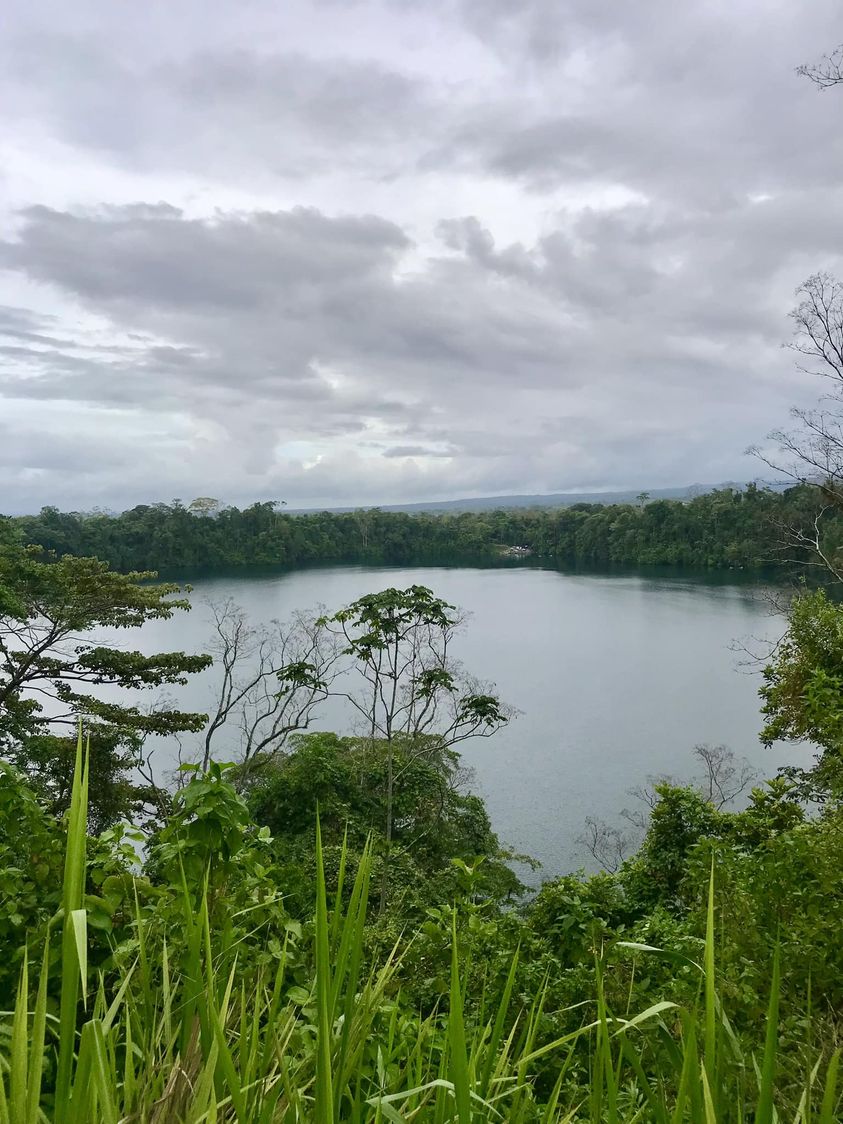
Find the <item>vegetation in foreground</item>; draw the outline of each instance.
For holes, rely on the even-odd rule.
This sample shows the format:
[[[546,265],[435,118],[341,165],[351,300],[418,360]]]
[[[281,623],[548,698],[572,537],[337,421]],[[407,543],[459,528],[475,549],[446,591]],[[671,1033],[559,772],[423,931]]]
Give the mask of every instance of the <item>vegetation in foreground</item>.
[[[143,654],[94,643],[92,627],[130,628],[179,608],[178,590],[152,586],[147,575],[117,575],[92,559],[55,559],[8,536],[0,551],[0,727],[7,763],[0,768],[0,1124],[106,1122],[477,1121],[831,1122],[840,1116],[839,1054],[843,972],[840,790],[843,611],[818,592],[796,601],[789,632],[767,667],[764,692],[770,736],[814,739],[820,760],[754,791],[745,811],[729,812],[694,787],[657,786],[642,846],[613,873],[556,878],[527,903],[479,799],[465,791],[457,747],[464,738],[491,735],[513,715],[491,685],[476,683],[450,656],[460,614],[423,587],[373,593],[340,610],[257,631],[229,604],[215,614],[219,694],[212,715],[186,715],[166,703],[140,708],[125,693],[176,682],[209,662],[184,653]],[[130,766],[144,764],[146,739],[175,730],[195,740],[195,757],[175,791],[134,783]],[[354,736],[306,732],[310,715],[326,696],[340,691],[360,720]],[[244,738],[232,767],[214,763],[215,737],[233,723]],[[82,721],[86,733],[72,738],[66,725]],[[809,816],[804,796],[821,803]]]
[[[86,837],[87,764],[80,736],[71,806],[63,826],[50,819],[12,770],[2,772],[5,878],[12,852],[50,868],[25,920],[28,937],[15,957],[8,927],[2,989],[11,1001],[3,1025],[0,1121],[376,1121],[833,1121],[840,1118],[838,1027],[843,909],[837,869],[842,824],[838,810],[807,823],[780,785],[756,793],[747,812],[720,816],[693,791],[664,789],[642,852],[618,875],[550,882],[528,910],[501,912],[493,896],[480,891],[470,863],[456,864],[462,882],[415,926],[396,915],[373,921],[367,909],[378,849],[372,837],[359,848],[315,828],[310,901],[291,911],[279,869],[287,847],[252,819],[248,807],[216,765],[183,787],[167,825],[151,840],[143,872],[119,832],[97,840]]]

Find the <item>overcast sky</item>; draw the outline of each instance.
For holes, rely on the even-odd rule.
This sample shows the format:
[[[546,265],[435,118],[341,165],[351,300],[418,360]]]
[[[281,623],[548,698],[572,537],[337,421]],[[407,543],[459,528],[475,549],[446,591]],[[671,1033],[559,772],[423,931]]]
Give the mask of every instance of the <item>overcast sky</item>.
[[[843,42],[840,0],[276,0],[6,1],[0,38],[0,510],[107,507],[207,495],[238,503],[277,497],[293,506],[412,501],[486,494],[649,487],[750,478],[760,470],[742,451],[820,393],[783,348],[795,286],[817,269],[840,270],[843,238],[843,92],[820,93],[793,70]]]

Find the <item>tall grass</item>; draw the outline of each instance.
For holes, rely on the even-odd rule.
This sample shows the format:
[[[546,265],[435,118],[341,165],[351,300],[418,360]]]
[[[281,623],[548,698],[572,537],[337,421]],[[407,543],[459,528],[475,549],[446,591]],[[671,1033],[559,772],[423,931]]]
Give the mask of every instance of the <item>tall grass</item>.
[[[482,1121],[603,1124],[729,1122],[830,1124],[839,1119],[838,1054],[814,1050],[801,1092],[786,1115],[776,1087],[780,972],[778,955],[772,967],[765,1045],[760,1057],[744,1056],[721,1003],[718,987],[715,929],[715,871],[711,877],[703,964],[688,965],[699,975],[699,1002],[683,1009],[667,996],[630,1018],[621,1018],[607,1008],[603,956],[595,956],[594,990],[577,1006],[583,1017],[578,1029],[551,1042],[540,1039],[547,999],[544,987],[516,1011],[517,954],[496,1001],[467,1006],[465,963],[453,924],[450,984],[439,1011],[425,1018],[409,1012],[396,988],[401,956],[396,948],[376,966],[367,966],[365,932],[373,856],[366,848],[348,894],[344,893],[345,857],[341,860],[337,895],[328,902],[319,830],[316,837],[317,881],[312,980],[309,989],[293,983],[287,946],[273,968],[246,969],[236,948],[222,947],[211,925],[207,891],[197,900],[185,883],[177,925],[182,952],[176,969],[167,941],[135,906],[136,955],[111,978],[88,981],[85,907],[87,764],[80,737],[67,837],[60,955],[57,1014],[51,1012],[49,937],[36,976],[25,956],[16,1001],[0,1056],[0,1124],[119,1124],[201,1124],[225,1121],[252,1124],[415,1121],[424,1124]],[[639,957],[677,956],[647,945],[626,945]],[[585,1058],[588,1082],[574,1076]],[[541,1095],[535,1080],[539,1066],[544,1076]]]

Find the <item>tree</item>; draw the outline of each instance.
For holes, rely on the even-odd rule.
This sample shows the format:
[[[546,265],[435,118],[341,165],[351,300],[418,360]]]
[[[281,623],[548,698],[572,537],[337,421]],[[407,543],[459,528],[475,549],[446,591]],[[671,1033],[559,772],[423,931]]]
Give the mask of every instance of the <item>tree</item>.
[[[649,831],[653,814],[665,791],[681,788],[676,779],[667,775],[647,777],[646,783],[633,786],[627,793],[637,801],[635,806],[621,810],[620,816],[635,830],[631,833],[595,817],[586,817],[583,833],[576,839],[605,871],[614,873],[620,870],[629,855],[639,847]],[[714,746],[702,742],[693,748],[693,755],[702,766],[702,774],[694,778],[684,787],[695,792],[699,798],[719,813],[739,798],[759,778],[746,757],[738,760],[733,750],[722,744]]]
[[[694,747],[693,753],[704,769],[703,776],[694,782],[702,796],[719,811],[724,810],[750,788],[759,777],[747,759],[736,759],[734,751],[722,744],[714,746],[703,743]]]
[[[86,733],[86,745],[89,757],[91,804],[89,808],[89,827],[93,834],[98,834],[132,813],[139,817],[151,814],[163,822],[170,810],[170,794],[156,783],[147,758],[149,751],[145,742],[121,729],[100,724],[89,724]],[[78,737],[47,732],[26,737],[9,756],[27,775],[41,802],[53,817],[60,819],[69,811]]]
[[[827,531],[834,530],[835,517],[843,510],[843,285],[828,273],[818,273],[807,279],[796,292],[799,302],[790,314],[795,326],[789,347],[799,355],[799,369],[830,381],[830,389],[814,409],[793,408],[790,415],[798,424],[794,430],[775,430],[767,436],[777,447],[776,454],[753,446],[749,451],[780,475],[814,490],[818,501],[813,511],[804,513],[795,521],[785,517],[777,520],[778,554],[781,561],[819,566],[828,570],[839,581],[843,572],[835,550],[829,547]]]
[[[799,367],[831,381],[831,388],[815,410],[793,409],[792,415],[800,425],[796,431],[771,433],[784,459],[775,460],[760,453],[764,461],[793,479],[813,485],[821,498],[821,507],[798,523],[780,523],[782,560],[817,567],[836,582],[843,581],[843,544],[840,539],[838,515],[843,508],[843,285],[827,273],[816,273],[797,290],[800,301],[791,314],[795,326],[791,347],[800,357]],[[843,723],[838,702],[843,684],[843,611],[821,593],[804,593],[795,599],[788,614],[788,629],[764,671],[765,683],[761,690],[767,722],[762,733],[763,740],[812,740],[823,748],[823,756],[814,772],[813,786],[836,787],[843,744]],[[804,783],[808,774],[799,769],[790,771]]]
[[[817,273],[804,281],[796,293],[799,302],[790,314],[794,324],[793,336],[788,346],[799,356],[799,369],[831,381],[831,389],[816,410],[793,409],[790,414],[801,425],[801,432],[775,431],[770,435],[786,458],[783,463],[772,462],[763,456],[767,463],[796,482],[808,480],[829,489],[829,499],[838,498],[843,466],[843,439],[839,405],[843,384],[843,285],[828,273]]]
[[[826,789],[837,789],[843,777],[843,611],[822,591],[805,592],[795,599],[790,611],[787,632],[776,648],[764,672],[764,683],[760,691],[766,723],[761,738],[768,744],[780,739],[797,742],[810,742],[822,749],[816,777]]]
[[[467,678],[452,658],[451,648],[462,619],[454,606],[435,596],[428,587],[414,585],[404,590],[392,588],[363,597],[331,616],[322,618],[322,623],[344,642],[344,654],[350,657],[366,684],[362,691],[350,690],[342,693],[362,717],[366,734],[372,742],[381,738],[386,744],[385,813],[384,835],[387,861],[393,838],[396,771],[395,743],[400,740],[405,761],[398,771],[420,756],[432,759],[469,738],[491,736],[511,719],[512,713],[490,689]],[[381,888],[381,909],[385,908],[386,876]]]
[[[211,649],[222,672],[216,699],[203,740],[202,767],[208,769],[214,745],[227,725],[233,722],[240,733],[236,753],[241,781],[255,765],[263,765],[282,750],[291,734],[308,728],[316,705],[328,698],[330,686],[336,676],[339,654],[337,641],[312,614],[297,612],[289,622],[272,621],[266,626],[253,626],[242,609],[230,599],[210,604],[215,633]]]
[[[211,656],[170,652],[147,655],[101,641],[96,630],[136,628],[151,620],[169,619],[178,610],[188,610],[189,601],[172,596],[183,591],[175,584],[153,584],[153,572],[118,574],[96,558],[58,557],[37,547],[24,547],[6,531],[0,546],[0,750],[45,784],[59,807],[67,794],[60,762],[69,733],[81,719],[110,766],[102,771],[104,791],[97,791],[98,776],[91,773],[92,805],[107,819],[115,819],[125,807],[115,807],[115,772],[124,774],[138,758],[145,737],[202,729],[206,715],[179,711],[159,702],[143,708],[114,694],[123,689],[135,691],[186,683],[188,675],[209,667]]]
[[[219,512],[221,505],[218,499],[211,497],[196,497],[188,506],[188,510],[194,515],[201,517],[213,517]]]
[[[836,582],[843,581],[843,543],[840,538],[839,516],[843,508],[843,284],[826,272],[818,272],[807,279],[797,291],[798,303],[790,314],[795,326],[790,347],[799,356],[799,368],[831,381],[829,391],[814,410],[793,409],[790,414],[799,424],[797,431],[777,431],[769,436],[778,444],[778,459],[752,450],[776,470],[818,490],[822,506],[799,524],[781,524],[781,547],[786,560],[817,566]],[[768,744],[777,739],[814,741],[823,751],[815,767],[808,771],[792,767],[782,771],[808,795],[820,800],[831,790],[839,790],[843,779],[843,715],[839,702],[843,685],[843,610],[821,592],[800,594],[789,607],[787,632],[773,651],[765,670],[761,695],[767,720],[761,737]],[[798,71],[823,89],[843,82],[843,45],[814,65],[800,67]]]
[[[403,916],[447,899],[458,890],[459,878],[453,862],[480,863],[477,889],[498,900],[518,891],[518,880],[506,864],[481,799],[462,790],[458,754],[452,751],[432,759],[415,754],[407,743],[338,736],[332,733],[293,734],[289,752],[268,762],[265,768],[250,777],[245,796],[256,821],[269,829],[288,868],[284,886],[305,913],[312,908],[315,874],[312,843],[318,814],[324,846],[338,854],[345,845],[351,856],[360,856],[369,838],[374,839],[377,861],[384,862],[384,779],[390,750],[396,762],[394,834],[389,873],[391,886],[390,903]]]
[[[831,381],[831,390],[821,398],[819,406],[812,410],[794,408],[790,413],[799,426],[793,431],[775,431],[767,436],[778,445],[778,455],[769,454],[755,447],[748,450],[777,472],[796,482],[816,485],[823,498],[823,509],[815,516],[813,528],[807,531],[802,526],[784,523],[779,527],[783,551],[813,552],[839,581],[841,572],[831,553],[823,548],[822,527],[828,508],[843,509],[843,313],[843,285],[828,272],[818,272],[809,277],[796,291],[798,302],[790,314],[795,328],[789,347],[801,357],[798,363],[801,370],[816,374]],[[799,67],[797,73],[808,78],[823,89],[843,82],[843,49],[842,45],[818,63]]]

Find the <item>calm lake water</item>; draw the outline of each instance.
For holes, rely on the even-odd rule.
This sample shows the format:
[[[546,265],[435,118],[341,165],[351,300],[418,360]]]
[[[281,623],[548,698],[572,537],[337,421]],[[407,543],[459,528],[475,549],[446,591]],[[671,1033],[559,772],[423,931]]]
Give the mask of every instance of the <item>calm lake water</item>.
[[[472,615],[455,653],[475,676],[495,682],[502,697],[522,712],[509,728],[493,737],[463,744],[463,759],[474,771],[473,789],[483,796],[502,843],[542,861],[542,877],[594,864],[577,840],[587,815],[616,821],[619,810],[633,803],[626,791],[653,773],[688,779],[696,773],[691,749],[698,743],[725,744],[752,762],[762,776],[772,776],[780,763],[808,757],[808,749],[760,746],[759,673],[734,646],[749,642],[756,650],[782,633],[782,620],[772,615],[760,589],[737,578],[639,573],[585,573],[524,566],[495,567],[339,567],[192,579],[194,611],[144,627],[143,649],[203,650],[210,634],[205,599],[234,598],[256,623],[322,604],[334,610],[363,594],[392,586],[425,585]],[[209,707],[210,673],[193,681],[179,696],[179,705],[203,711]],[[313,728],[350,730],[351,717],[334,701]],[[173,749],[162,744],[157,752],[160,771],[173,763]]]

